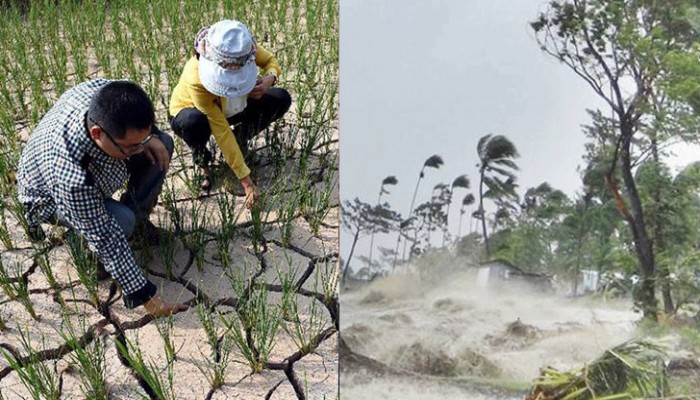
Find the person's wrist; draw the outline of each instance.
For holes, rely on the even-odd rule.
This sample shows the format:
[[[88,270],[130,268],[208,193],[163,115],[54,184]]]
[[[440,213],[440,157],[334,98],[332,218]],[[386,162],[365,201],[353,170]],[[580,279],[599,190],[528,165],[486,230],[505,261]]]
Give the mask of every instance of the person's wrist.
[[[271,78],[270,87],[274,86],[277,82],[278,78],[276,74],[272,72],[271,72],[267,74],[268,75],[266,76]]]
[[[253,188],[254,186],[254,185],[250,176],[246,176],[246,177],[240,180],[241,184],[243,187],[243,188],[247,190]]]

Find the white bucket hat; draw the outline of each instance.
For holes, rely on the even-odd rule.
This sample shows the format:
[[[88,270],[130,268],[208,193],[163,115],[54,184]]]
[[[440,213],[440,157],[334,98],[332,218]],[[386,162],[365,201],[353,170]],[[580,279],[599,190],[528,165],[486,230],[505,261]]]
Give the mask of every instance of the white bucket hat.
[[[200,81],[207,90],[217,96],[231,98],[246,95],[254,88],[257,78],[257,67],[255,62],[256,48],[255,42],[246,27],[240,22],[233,20],[222,20],[208,28],[206,32],[200,31],[197,38],[203,37],[201,43],[195,43],[196,48],[200,55],[198,68]]]

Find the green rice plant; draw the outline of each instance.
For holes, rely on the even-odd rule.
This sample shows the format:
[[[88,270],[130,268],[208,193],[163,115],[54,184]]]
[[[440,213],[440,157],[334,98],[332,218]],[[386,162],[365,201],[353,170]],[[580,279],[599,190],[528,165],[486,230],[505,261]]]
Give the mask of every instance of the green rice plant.
[[[7,271],[4,263],[2,257],[0,257],[0,287],[8,298],[11,300],[17,299],[17,294],[15,289],[14,280]]]
[[[299,202],[298,204],[299,198],[296,191],[292,191],[287,195],[278,212],[277,224],[279,229],[282,245],[286,247],[290,245],[298,212]]]
[[[8,229],[4,209],[4,203],[0,201],[0,240],[7,251],[8,250],[12,250],[14,247],[11,236]]]
[[[204,356],[204,365],[197,364],[198,369],[203,373],[213,389],[218,389],[225,383],[226,371],[231,361],[231,353],[234,347],[233,339],[225,333],[220,339],[216,326],[213,310],[202,303],[197,303],[197,315],[204,329],[210,349],[210,356]]]
[[[245,209],[241,207],[237,212],[236,209],[236,203],[231,198],[228,193],[223,193],[217,197],[217,204],[219,212],[220,228],[216,235],[217,249],[224,270],[228,269],[230,265],[229,247],[235,236],[236,229],[236,223]]]
[[[7,328],[7,319],[2,311],[0,311],[0,331],[5,331]]]
[[[298,198],[299,211],[309,224],[312,234],[318,235],[321,223],[329,211],[330,197],[332,193],[330,187],[328,180],[324,181],[324,190],[319,192],[313,188],[311,181],[306,173],[302,173],[298,180],[295,184],[296,188],[295,192]]]
[[[22,383],[34,400],[58,400],[60,397],[60,391],[59,374],[56,367],[57,360],[43,360],[39,358],[38,351],[32,346],[32,338],[37,334],[29,332],[29,328],[24,329],[18,325],[17,329],[21,346],[27,357],[27,361],[23,362],[13,354],[1,347],[0,350],[12,369],[16,372]],[[42,334],[41,338],[43,350],[45,350],[45,339]]]
[[[161,193],[161,197],[163,200],[164,207],[168,212],[174,228],[174,232],[181,234],[184,230],[184,218],[177,202],[177,194],[172,186],[172,183],[165,182]]]
[[[34,260],[44,275],[50,288],[57,290],[59,289],[59,285],[52,270],[49,256],[50,248],[45,242],[41,242],[41,243],[35,246],[34,255]]]
[[[307,354],[314,350],[317,345],[316,339],[323,331],[327,325],[327,321],[324,316],[325,312],[316,299],[311,299],[309,304],[304,313],[309,316],[303,320],[299,314],[298,296],[293,296],[290,303],[290,311],[291,321],[283,325],[284,330],[289,334],[297,347],[303,354]],[[318,286],[318,273],[315,276],[314,292]]]
[[[175,259],[175,237],[172,232],[173,224],[172,220],[161,214],[160,219],[160,226],[164,228],[161,230],[159,238],[159,249],[166,276],[169,280],[173,280],[175,278],[174,273]]]
[[[207,340],[211,350],[211,356],[214,357],[217,351],[218,343],[218,335],[216,327],[215,319],[212,315],[212,311],[205,303],[198,302],[196,306],[196,312],[202,326],[205,332]]]
[[[29,223],[26,217],[24,207],[21,201],[19,201],[17,191],[15,187],[12,192],[10,199],[10,204],[9,211],[15,218],[23,230],[26,236],[30,236],[30,228]]]
[[[78,370],[80,382],[80,389],[86,399],[105,400],[109,399],[109,395],[106,380],[106,368],[105,343],[102,337],[98,335],[88,344],[81,346],[79,339],[87,332],[84,314],[78,312],[79,320],[79,331],[76,332],[76,328],[69,316],[64,313],[63,318],[63,324],[62,328],[56,330],[59,335],[70,347],[72,351],[70,355],[72,361],[79,366]]]
[[[88,292],[91,302],[95,307],[99,307],[100,302],[99,298],[98,281],[98,261],[92,252],[87,248],[87,244],[83,238],[76,232],[71,232],[68,236],[68,245],[70,253],[80,281],[84,286]]]
[[[176,356],[174,339],[172,338],[173,324],[173,318],[172,314],[166,317],[160,318],[155,320],[156,328],[163,340],[164,344],[164,351],[166,356],[166,360],[169,365],[173,364]]]
[[[236,316],[231,317],[219,315],[227,330],[227,334],[231,336],[236,346],[242,354],[246,362],[254,373],[259,373],[265,368],[270,354],[274,347],[274,341],[280,325],[280,312],[278,307],[268,304],[267,299],[267,289],[264,285],[247,292],[246,279],[240,274],[233,274],[233,284],[238,300]],[[251,287],[256,287],[251,280]]]
[[[62,93],[66,91],[66,87],[68,72],[67,73],[68,59],[68,52],[63,41],[61,40],[51,42],[51,55],[49,63],[49,73],[51,76],[55,87],[54,88],[56,93]]]
[[[207,235],[204,229],[207,221],[207,202],[191,202],[189,217],[189,227],[186,239],[186,245],[193,253],[196,265],[199,271],[202,272],[204,267],[206,251],[206,243]]]
[[[317,263],[315,272],[320,278],[322,290],[324,297],[326,307],[330,306],[332,301],[337,298],[338,294],[339,274],[338,263],[328,260],[323,263],[322,269]]]
[[[278,267],[276,270],[277,280],[279,281],[282,292],[282,298],[280,306],[281,313],[281,317],[286,320],[292,320],[295,316],[295,305],[293,304],[296,300],[297,293],[296,292],[296,279],[298,272],[298,267],[293,266],[292,263],[291,257],[288,253],[283,253],[286,259],[288,267],[284,272]]]
[[[150,400],[154,398],[158,400],[176,400],[173,388],[173,381],[174,377],[170,373],[167,383],[160,377],[160,370],[156,364],[151,360],[146,361],[142,352],[139,346],[138,336],[137,335],[134,342],[124,337],[124,343],[117,339],[116,343],[120,353],[129,364],[135,373],[152,391],[148,396],[140,394],[141,398],[145,400]]]
[[[270,198],[275,191],[274,189],[269,189],[268,191],[261,193],[261,195],[253,205],[250,210],[251,222],[250,235],[251,233],[251,242],[253,246],[254,252],[258,253],[261,249],[264,238],[265,224],[268,219],[270,211],[268,204]]]
[[[25,308],[30,315],[34,320],[39,320],[29,294],[28,280],[22,278],[22,265],[16,261],[15,266],[15,282],[11,284],[13,287],[16,294],[16,298]]]

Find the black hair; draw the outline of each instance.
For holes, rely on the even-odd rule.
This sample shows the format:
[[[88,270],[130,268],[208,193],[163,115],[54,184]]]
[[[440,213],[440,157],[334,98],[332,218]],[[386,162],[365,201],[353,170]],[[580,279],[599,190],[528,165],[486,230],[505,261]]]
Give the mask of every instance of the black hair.
[[[123,139],[128,129],[148,129],[155,121],[154,108],[148,96],[141,87],[131,81],[113,81],[103,87],[94,94],[91,100],[88,112],[88,124],[96,123],[115,138]]]

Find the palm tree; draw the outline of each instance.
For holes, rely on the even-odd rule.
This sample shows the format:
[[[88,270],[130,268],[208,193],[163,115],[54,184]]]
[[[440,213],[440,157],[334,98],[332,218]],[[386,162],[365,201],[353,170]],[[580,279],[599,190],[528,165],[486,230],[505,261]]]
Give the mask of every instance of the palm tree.
[[[460,218],[458,228],[458,232],[457,237],[458,239],[461,235],[462,218],[466,211],[466,207],[474,203],[475,199],[473,194],[469,193],[464,197],[462,201],[462,205],[460,209]]]
[[[449,221],[449,208],[451,204],[452,195],[455,187],[463,188],[468,190],[470,186],[470,182],[467,175],[460,175],[454,180],[451,186],[450,191],[450,199],[447,205],[446,220]],[[445,236],[443,231],[443,246],[444,248]],[[460,226],[461,224],[461,214],[460,216]],[[444,229],[447,230],[447,225]],[[459,226],[458,229],[459,231]],[[459,232],[458,235],[459,237]]]
[[[486,220],[483,203],[485,197],[496,198],[501,198],[505,196],[514,196],[514,191],[516,178],[513,171],[519,169],[512,159],[519,156],[514,144],[504,136],[488,134],[482,137],[479,141],[477,147],[477,151],[480,162],[479,167],[480,180],[479,187],[479,212],[487,257],[490,257],[490,248],[487,233],[486,224]],[[488,189],[486,193],[484,187]]]
[[[377,206],[379,206],[383,194],[390,194],[385,188],[385,186],[390,185],[397,185],[398,181],[395,176],[388,176],[383,180],[381,184],[377,202]],[[372,230],[371,236],[369,253],[368,258],[368,263],[371,268],[373,248],[373,243],[375,232],[375,230]]]
[[[413,209],[419,186],[421,179],[425,177],[424,172],[427,167],[438,169],[444,162],[440,156],[436,154],[437,155],[433,155],[426,160],[420,172],[419,176],[411,203],[410,208],[408,215],[409,220],[412,216]],[[403,250],[402,259],[405,259],[406,246],[406,242],[404,242]],[[401,235],[402,231],[400,229],[399,236],[397,240],[397,251],[398,249],[398,243],[401,239]]]

